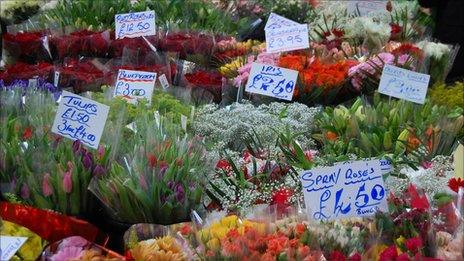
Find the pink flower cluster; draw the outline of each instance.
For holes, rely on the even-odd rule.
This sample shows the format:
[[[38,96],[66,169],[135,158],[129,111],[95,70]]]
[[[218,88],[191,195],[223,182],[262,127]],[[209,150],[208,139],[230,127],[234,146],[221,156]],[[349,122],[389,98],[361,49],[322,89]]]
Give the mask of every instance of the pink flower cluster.
[[[387,52],[384,52],[370,58],[364,62],[358,64],[352,67],[348,71],[348,76],[352,77],[351,82],[354,87],[358,90],[361,90],[362,85],[364,79],[370,75],[380,77],[381,71],[385,64],[404,66],[410,58],[410,56],[406,54],[403,54],[397,57],[392,54]]]
[[[242,84],[246,83],[247,80],[249,76],[253,62],[266,64],[269,65],[277,65],[278,60],[281,54],[277,53],[268,53],[264,52],[259,54],[256,58],[253,56],[249,56],[247,60],[247,64],[244,65],[238,69],[238,71],[239,75],[235,78],[234,79],[234,85],[238,87]]]

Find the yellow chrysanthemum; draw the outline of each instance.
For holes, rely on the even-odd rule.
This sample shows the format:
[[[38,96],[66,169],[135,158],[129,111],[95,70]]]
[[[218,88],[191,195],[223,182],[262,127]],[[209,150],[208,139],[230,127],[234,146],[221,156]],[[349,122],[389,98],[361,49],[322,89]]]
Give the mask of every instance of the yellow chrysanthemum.
[[[185,253],[183,253],[181,247],[177,243],[173,237],[169,236],[164,237],[160,238],[150,241],[141,242],[131,249],[131,253],[133,257],[136,261],[140,260],[149,261],[180,261],[187,260],[187,257]]]
[[[137,244],[131,249],[131,254],[135,261],[140,261],[144,260],[150,255],[153,253],[157,252],[159,249],[158,244],[156,244],[156,241],[145,241]]]
[[[174,238],[170,236],[166,236],[161,238],[156,239],[156,244],[157,242],[158,246],[160,249],[168,252],[169,251],[176,253],[182,252],[181,248],[174,239]]]

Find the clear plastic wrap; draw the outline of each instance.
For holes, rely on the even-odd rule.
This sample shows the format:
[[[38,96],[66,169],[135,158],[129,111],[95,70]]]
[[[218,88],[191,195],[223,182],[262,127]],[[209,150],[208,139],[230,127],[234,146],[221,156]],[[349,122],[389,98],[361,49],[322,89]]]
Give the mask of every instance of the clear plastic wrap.
[[[46,61],[50,62],[52,58],[49,45],[50,30],[46,30],[39,28],[36,24],[27,22],[23,24],[9,26],[7,29],[7,33],[3,35],[3,59],[6,64],[13,64],[17,62],[23,62],[33,64],[42,61]]]
[[[110,30],[94,32],[84,29],[82,30],[73,30],[75,31],[66,30],[65,34],[53,34],[50,39],[51,50],[52,54],[55,59],[62,60],[66,57],[76,57],[80,56],[95,57],[106,57],[110,46]]]
[[[57,87],[64,88],[71,87],[77,93],[88,91],[99,91],[101,86],[107,84],[107,74],[110,70],[104,64],[105,61],[100,61],[96,58],[82,57],[78,59],[74,58],[66,58],[62,65],[55,67],[54,83]]]

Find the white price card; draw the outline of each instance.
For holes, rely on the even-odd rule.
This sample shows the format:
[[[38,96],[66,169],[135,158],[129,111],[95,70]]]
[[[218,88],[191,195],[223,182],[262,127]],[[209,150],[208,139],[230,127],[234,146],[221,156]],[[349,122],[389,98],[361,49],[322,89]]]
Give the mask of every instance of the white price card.
[[[459,144],[455,151],[453,153],[453,159],[455,175],[453,175],[457,178],[461,178],[464,179],[464,146],[463,144]]]
[[[60,87],[58,86],[59,84],[60,73],[59,71],[55,71],[54,74],[54,86],[56,87]]]
[[[150,104],[152,97],[157,74],[153,72],[136,71],[128,70],[119,70],[115,87],[114,96],[119,96],[124,98],[129,102],[134,104],[137,103],[137,100],[145,98]]]
[[[267,30],[265,31],[266,43],[266,50],[268,53],[272,53],[288,51],[303,49],[309,48],[308,27],[306,24],[304,24],[288,27],[284,27],[279,29]]]
[[[308,24],[300,24],[281,16],[271,13],[271,14],[265,27],[266,49],[267,53],[273,53],[296,50],[309,48],[309,41]]]
[[[163,75],[159,76],[159,81],[163,89],[165,89],[169,88],[169,83],[165,74],[161,74]]]
[[[426,95],[428,88],[430,77],[430,75],[419,73],[405,69],[390,65],[385,65],[383,69],[379,85],[379,93],[421,104],[425,102]]]
[[[279,29],[283,27],[288,27],[300,25],[300,24],[296,22],[282,16],[278,15],[274,13],[271,13],[265,26],[265,30],[268,30]]]
[[[249,77],[246,86],[245,91],[252,93],[260,94],[277,98],[287,100],[292,100],[293,95],[298,75],[298,71],[292,70],[271,65],[262,64],[258,63],[253,63]]]
[[[27,240],[29,238],[25,237],[17,237],[0,235],[0,260],[10,260],[16,253]]]
[[[97,149],[100,141],[109,111],[109,106],[105,105],[69,92],[63,91],[52,128],[52,132],[72,140],[79,140],[84,144],[90,147]]]
[[[115,29],[116,39],[126,38],[132,38],[142,36],[146,36],[155,35],[156,31],[155,18],[155,11],[146,11],[144,12],[140,12],[120,14],[115,15]]]
[[[302,171],[300,175],[306,208],[309,218],[320,221],[333,220],[342,218],[372,216],[378,211],[387,211],[386,192],[382,176],[385,174],[385,170],[390,167],[388,161],[374,160],[364,160],[360,161],[348,162],[341,163],[331,167],[325,167]]]
[[[386,12],[387,10],[387,5],[388,1],[384,0],[378,0],[380,1],[374,0],[367,1],[365,0],[358,1],[360,0],[356,1],[348,1],[347,4],[347,12],[350,14],[358,14],[361,16],[367,16],[371,13]]]

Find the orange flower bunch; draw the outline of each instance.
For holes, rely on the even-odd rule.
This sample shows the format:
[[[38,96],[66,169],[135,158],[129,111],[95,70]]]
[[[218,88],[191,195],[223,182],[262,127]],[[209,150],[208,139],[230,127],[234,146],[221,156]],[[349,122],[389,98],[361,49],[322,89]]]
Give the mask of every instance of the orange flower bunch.
[[[221,242],[222,246],[221,257],[243,260],[277,260],[285,256],[285,260],[295,260],[312,261],[318,260],[319,254],[318,252],[310,249],[310,247],[302,243],[301,237],[307,228],[303,224],[303,231],[300,235],[295,233],[290,237],[281,232],[265,235],[261,234],[255,229],[250,227],[246,227],[244,233],[239,233],[237,229],[233,229],[228,232],[226,237]],[[218,257],[211,254],[209,257]]]
[[[346,60],[338,61],[334,63],[322,63],[319,58],[311,57],[301,54],[286,55],[279,58],[279,66],[290,69],[299,71],[299,78],[304,88],[299,88],[304,90],[304,93],[311,93],[315,87],[323,88],[325,93],[344,84],[344,83],[348,77],[348,69],[354,65],[355,61]]]

